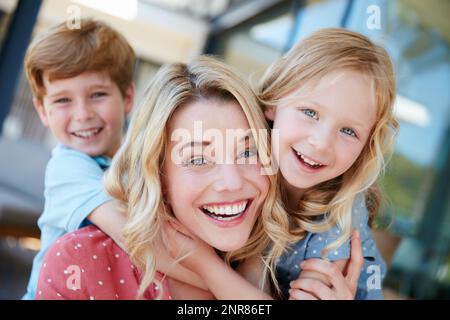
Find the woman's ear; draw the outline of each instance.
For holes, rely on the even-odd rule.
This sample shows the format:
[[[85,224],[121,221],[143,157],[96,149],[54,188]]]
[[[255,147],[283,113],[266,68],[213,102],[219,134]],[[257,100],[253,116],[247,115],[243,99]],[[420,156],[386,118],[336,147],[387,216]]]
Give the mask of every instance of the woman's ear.
[[[267,120],[274,121],[275,115],[275,108],[273,107],[267,107],[265,111],[264,112],[265,116]]]

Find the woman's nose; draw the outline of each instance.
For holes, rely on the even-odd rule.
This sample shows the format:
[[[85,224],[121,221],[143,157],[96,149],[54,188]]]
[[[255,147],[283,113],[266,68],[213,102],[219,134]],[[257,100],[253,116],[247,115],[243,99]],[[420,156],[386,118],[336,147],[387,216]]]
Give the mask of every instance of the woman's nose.
[[[242,189],[243,182],[243,178],[242,173],[239,169],[239,166],[236,164],[221,164],[219,170],[219,174],[218,178],[215,182],[215,191],[219,192],[226,191],[237,191]]]

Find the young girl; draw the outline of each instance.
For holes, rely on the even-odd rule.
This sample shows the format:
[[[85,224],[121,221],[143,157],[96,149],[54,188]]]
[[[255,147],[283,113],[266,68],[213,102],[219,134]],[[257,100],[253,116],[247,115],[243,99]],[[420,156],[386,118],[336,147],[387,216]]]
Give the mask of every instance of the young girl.
[[[378,177],[384,168],[384,157],[391,149],[398,124],[393,115],[393,104],[395,97],[395,84],[391,61],[386,51],[360,34],[343,29],[324,29],[313,34],[302,41],[289,52],[270,67],[263,78],[259,94],[265,108],[265,114],[279,134],[279,138],[272,141],[276,159],[282,175],[281,184],[285,202],[292,218],[292,234],[299,234],[306,230],[310,234],[292,248],[297,255],[284,256],[278,265],[278,277],[281,287],[286,288],[290,280],[297,277],[299,271],[291,268],[302,260],[327,254],[330,261],[348,258],[348,241],[352,226],[360,227],[365,262],[359,284],[360,298],[381,298],[381,280],[385,272],[385,267],[367,227],[367,219],[371,222],[378,209],[380,199],[376,183]],[[294,289],[306,289],[310,281],[300,279],[292,284],[291,296],[305,297]],[[370,220],[365,213],[366,204],[370,214]]]
[[[129,257],[110,237],[94,226],[86,227],[62,237],[47,251],[41,271],[36,295],[36,299],[122,299],[147,298],[180,299],[211,298],[210,294],[164,275],[156,269],[165,223],[177,220],[211,249],[219,250],[229,269],[231,263],[238,264],[247,259],[262,256],[263,249],[270,248],[264,255],[267,268],[263,271],[275,279],[273,272],[276,259],[290,241],[287,216],[276,197],[276,177],[262,174],[260,161],[268,161],[270,146],[268,136],[263,134],[267,127],[256,97],[247,84],[231,72],[225,65],[210,58],[201,58],[188,65],[178,63],[164,66],[154,78],[143,104],[133,115],[126,141],[119,150],[107,175],[106,186],[111,195],[121,203],[128,214],[128,220],[124,230],[124,241]],[[198,135],[196,121],[200,121],[206,133]],[[229,130],[238,133],[232,139],[228,139]],[[244,142],[236,145],[235,139]]]
[[[382,299],[381,282],[385,273],[385,265],[372,238],[368,225],[378,210],[379,200],[376,184],[377,179],[384,167],[384,156],[389,151],[398,125],[392,114],[395,95],[395,86],[391,61],[385,50],[361,35],[344,29],[324,29],[305,39],[270,67],[263,78],[259,93],[267,119],[271,122],[273,130],[272,140],[273,154],[281,171],[280,187],[284,203],[290,214],[290,233],[302,239],[293,245],[278,261],[276,275],[283,297],[294,299],[332,298],[326,286],[337,287],[322,276],[336,273],[336,266],[345,273],[350,252],[349,239],[352,228],[358,228],[361,235],[364,258],[364,266],[358,284],[357,299]],[[185,265],[197,272],[197,266],[189,260]],[[336,263],[325,263],[316,258],[325,258]],[[229,281],[222,278],[224,288]],[[322,275],[310,269],[321,270]],[[367,213],[367,207],[370,212],[370,220]]]

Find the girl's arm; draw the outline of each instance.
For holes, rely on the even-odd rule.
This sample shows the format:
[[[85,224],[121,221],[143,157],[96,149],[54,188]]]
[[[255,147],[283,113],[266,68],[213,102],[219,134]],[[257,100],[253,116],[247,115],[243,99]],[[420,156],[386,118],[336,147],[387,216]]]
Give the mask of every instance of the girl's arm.
[[[217,299],[256,299],[263,300],[274,299],[267,293],[270,289],[266,286],[263,290],[259,289],[263,267],[261,263],[255,259],[246,262],[237,270],[246,276],[243,277],[230,267],[216,254],[215,250],[196,237],[191,235],[183,226],[170,223],[165,225],[163,236],[165,245],[172,256],[180,257],[181,263],[199,275]],[[310,278],[300,278],[292,282],[290,299],[321,299],[325,300],[344,299],[353,299],[362,266],[362,250],[357,230],[353,235],[351,245],[351,260],[334,263],[319,259],[311,259],[302,263],[303,273]],[[342,272],[343,268],[345,272],[345,277]],[[331,288],[326,284],[331,284]]]
[[[291,282],[291,288],[289,291],[290,295],[289,299],[301,300],[310,299],[332,300],[337,299],[354,299],[356,292],[358,282],[363,264],[363,257],[359,232],[355,229],[352,234],[350,260],[341,260],[333,262],[329,262],[321,259],[314,259],[306,260],[301,263],[302,272],[297,280]]]
[[[95,225],[115,241],[118,246],[127,253],[123,236],[121,232],[127,220],[125,211],[121,210],[119,204],[114,200],[104,203],[93,210],[87,219]],[[165,250],[160,250],[158,253],[157,265],[156,266],[157,270],[177,280],[188,283],[188,284],[206,291],[207,287],[202,279],[195,273],[185,268],[179,264],[175,264],[173,259],[169,256]]]
[[[241,300],[269,300],[273,299],[269,294],[258,288],[248,281],[224,262],[216,253],[214,258],[212,255],[208,258],[192,257],[188,257],[187,260],[190,260],[189,265],[191,267],[199,274],[208,286],[209,290],[214,294],[217,299],[222,300],[228,300],[232,299]]]
[[[273,299],[270,295],[257,287],[258,283],[251,283],[225,263],[216,253],[213,248],[199,239],[193,236],[184,228],[180,225],[175,225],[169,223],[165,225],[163,236],[164,243],[173,257],[180,257],[182,264],[199,275],[216,298],[222,300],[242,299],[253,300],[264,300]],[[258,268],[251,273],[251,266],[256,266],[257,262],[253,261],[240,269],[254,282],[259,282],[262,268]]]

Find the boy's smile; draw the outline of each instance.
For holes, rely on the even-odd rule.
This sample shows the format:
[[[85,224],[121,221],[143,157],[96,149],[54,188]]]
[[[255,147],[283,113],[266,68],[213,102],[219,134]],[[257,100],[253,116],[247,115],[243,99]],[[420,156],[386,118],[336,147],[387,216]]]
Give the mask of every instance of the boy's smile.
[[[134,89],[131,85],[127,92],[127,96],[123,97],[119,89],[106,73],[98,72],[85,72],[77,76],[65,79],[49,80],[48,75],[44,73],[43,80],[46,91],[41,103],[35,99],[35,106],[44,125],[50,128],[57,140],[66,146],[92,156],[104,155],[112,157],[120,145],[122,137],[126,114],[131,110],[133,101]]]

